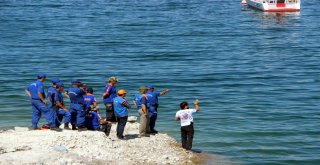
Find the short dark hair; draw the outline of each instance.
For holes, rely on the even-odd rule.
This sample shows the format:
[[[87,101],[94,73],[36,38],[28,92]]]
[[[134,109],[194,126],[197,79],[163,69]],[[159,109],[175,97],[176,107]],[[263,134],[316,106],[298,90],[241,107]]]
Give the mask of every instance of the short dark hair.
[[[87,93],[93,94],[93,89],[92,88],[88,88],[87,91]]]
[[[184,101],[180,103],[180,108],[183,109],[187,106],[188,106],[188,102]]]

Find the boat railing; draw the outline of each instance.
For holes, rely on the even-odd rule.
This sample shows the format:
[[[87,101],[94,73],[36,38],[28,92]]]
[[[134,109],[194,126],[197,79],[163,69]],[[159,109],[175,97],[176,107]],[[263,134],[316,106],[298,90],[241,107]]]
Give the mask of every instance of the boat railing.
[[[300,0],[261,0],[259,1],[263,3],[274,4],[282,3],[289,4],[296,4],[300,3]],[[260,0],[256,0],[258,1]]]

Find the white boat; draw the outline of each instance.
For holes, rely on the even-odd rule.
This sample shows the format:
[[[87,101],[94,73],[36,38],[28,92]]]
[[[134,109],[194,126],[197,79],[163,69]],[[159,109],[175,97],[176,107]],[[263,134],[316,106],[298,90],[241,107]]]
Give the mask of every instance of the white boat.
[[[248,6],[253,8],[267,12],[295,12],[300,11],[300,0],[246,0]]]

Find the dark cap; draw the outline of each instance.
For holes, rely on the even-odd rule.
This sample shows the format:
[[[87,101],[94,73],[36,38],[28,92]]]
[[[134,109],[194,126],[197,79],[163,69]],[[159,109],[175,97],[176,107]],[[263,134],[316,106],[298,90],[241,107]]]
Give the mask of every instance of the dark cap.
[[[56,87],[64,87],[64,83],[62,82],[58,82],[56,85]]]
[[[71,83],[79,83],[81,82],[77,79],[73,79],[72,78]]]
[[[145,87],[148,89],[154,88],[154,86],[153,85],[149,85]]]
[[[46,75],[44,73],[40,73],[38,76],[39,80],[41,78],[46,78]]]
[[[52,83],[55,84],[61,81],[57,78],[53,79],[52,78]]]

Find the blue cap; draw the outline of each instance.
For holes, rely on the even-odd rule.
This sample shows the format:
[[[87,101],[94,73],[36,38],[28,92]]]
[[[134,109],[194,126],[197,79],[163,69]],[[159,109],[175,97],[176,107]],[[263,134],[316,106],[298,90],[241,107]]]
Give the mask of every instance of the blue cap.
[[[149,85],[145,87],[149,89],[151,88],[155,88],[154,87],[153,85]]]
[[[71,83],[79,83],[81,82],[77,79],[73,79],[72,78]]]
[[[57,83],[61,81],[57,78],[53,79],[52,78],[52,83],[56,84]]]
[[[64,83],[62,82],[58,82],[56,85],[56,87],[64,87]]]
[[[38,76],[38,78],[46,78],[46,75],[44,73],[40,73]]]

